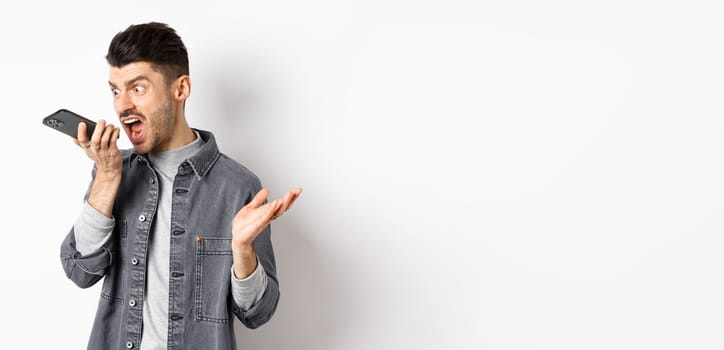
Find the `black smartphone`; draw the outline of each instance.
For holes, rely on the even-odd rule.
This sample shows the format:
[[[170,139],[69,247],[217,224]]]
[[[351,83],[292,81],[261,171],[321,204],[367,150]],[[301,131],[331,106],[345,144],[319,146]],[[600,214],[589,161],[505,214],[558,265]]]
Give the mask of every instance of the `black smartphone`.
[[[78,124],[81,122],[85,122],[87,126],[87,135],[89,140],[96,126],[95,122],[66,109],[59,109],[59,110],[44,118],[43,119],[43,124],[53,129],[57,130],[74,138],[77,139],[78,135],[77,136]]]

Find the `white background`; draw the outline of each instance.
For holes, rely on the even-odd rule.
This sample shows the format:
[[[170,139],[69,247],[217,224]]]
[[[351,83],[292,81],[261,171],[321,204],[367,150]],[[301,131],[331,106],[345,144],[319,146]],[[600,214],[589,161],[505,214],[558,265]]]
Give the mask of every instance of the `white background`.
[[[59,246],[79,211],[92,164],[68,138],[40,124],[43,117],[62,107],[95,119],[116,120],[107,84],[108,68],[104,58],[111,37],[131,24],[157,19],[175,27],[189,48],[193,89],[186,109],[191,126],[214,131],[222,150],[252,169],[276,197],[296,185],[306,190],[294,208],[272,228],[282,295],[276,316],[259,330],[248,331],[236,320],[239,349],[724,349],[723,163],[724,13],[719,1],[327,1],[149,2],[124,1],[108,7],[89,3],[52,2],[0,5],[0,95],[3,125],[2,190],[2,349],[85,349],[100,291],[100,284],[83,291],[66,279],[60,265]]]

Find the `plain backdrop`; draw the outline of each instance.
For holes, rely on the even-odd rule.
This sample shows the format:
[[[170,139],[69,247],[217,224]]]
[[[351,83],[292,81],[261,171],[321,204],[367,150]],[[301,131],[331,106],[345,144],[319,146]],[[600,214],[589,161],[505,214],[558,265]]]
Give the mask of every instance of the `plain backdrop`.
[[[252,332],[235,320],[239,349],[521,349],[724,349],[723,183],[724,7],[719,1],[409,1],[321,1],[186,1],[114,3],[51,1],[0,4],[0,96],[2,115],[2,237],[2,349],[85,349],[100,292],[100,284],[82,291],[66,279],[60,265],[59,246],[81,207],[92,164],[68,138],[43,126],[40,119],[61,107],[92,118],[117,121],[107,83],[108,67],[104,58],[111,37],[134,22],[163,21],[176,28],[189,49],[193,90],[186,109],[191,126],[215,132],[221,150],[253,170],[275,197],[298,185],[305,191],[292,210],[272,228],[282,295],[275,318]]]

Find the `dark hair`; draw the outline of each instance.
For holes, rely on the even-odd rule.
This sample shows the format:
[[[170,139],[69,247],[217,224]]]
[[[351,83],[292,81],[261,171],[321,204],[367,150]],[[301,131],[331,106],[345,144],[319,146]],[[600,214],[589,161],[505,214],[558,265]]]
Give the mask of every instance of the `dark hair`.
[[[138,62],[148,62],[156,70],[163,74],[167,84],[180,76],[189,74],[188,54],[185,46],[174,29],[163,23],[149,22],[149,23],[132,25],[115,35],[110,44],[106,59],[111,66],[120,68],[128,64]]]

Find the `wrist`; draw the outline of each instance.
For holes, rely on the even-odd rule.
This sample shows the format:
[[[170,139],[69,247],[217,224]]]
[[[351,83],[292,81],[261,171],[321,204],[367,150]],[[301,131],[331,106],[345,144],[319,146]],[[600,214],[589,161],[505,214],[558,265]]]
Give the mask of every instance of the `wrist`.
[[[232,247],[234,276],[238,279],[244,279],[251,275],[257,267],[257,257],[253,245],[234,245]]]
[[[97,172],[87,201],[90,205],[107,217],[111,217],[116,195],[121,182],[121,178],[120,174],[117,176],[107,173],[103,173]]]
[[[95,177],[96,182],[107,183],[120,183],[121,177],[121,173],[120,169],[97,169]]]
[[[255,250],[253,244],[236,244],[232,246],[232,253],[235,259],[238,258],[247,259],[250,257],[255,257],[256,255]]]

